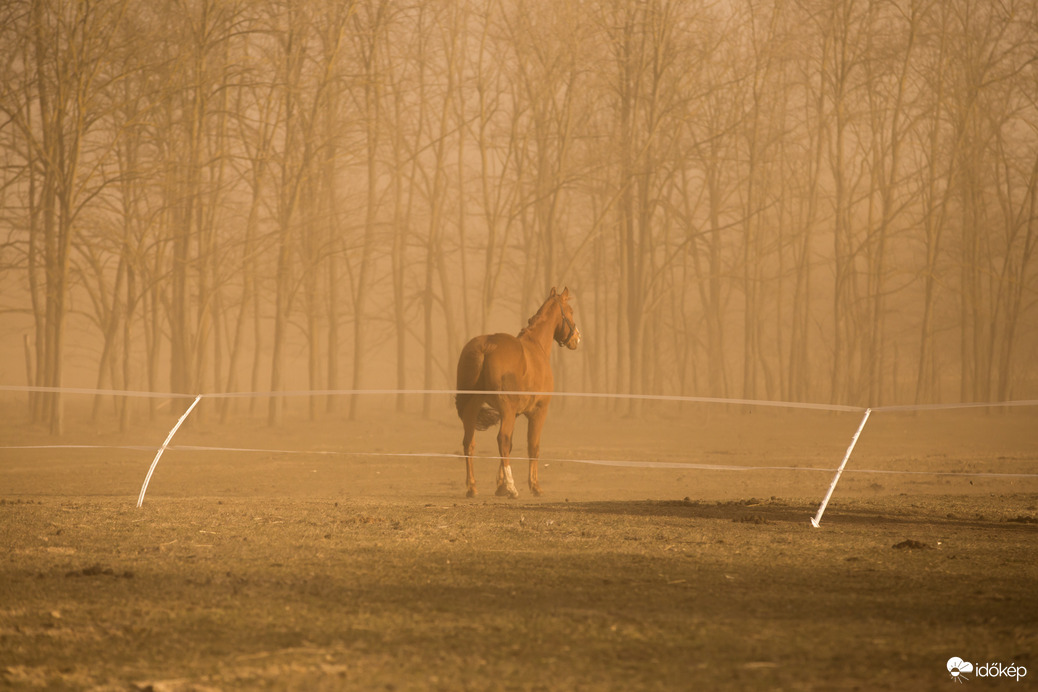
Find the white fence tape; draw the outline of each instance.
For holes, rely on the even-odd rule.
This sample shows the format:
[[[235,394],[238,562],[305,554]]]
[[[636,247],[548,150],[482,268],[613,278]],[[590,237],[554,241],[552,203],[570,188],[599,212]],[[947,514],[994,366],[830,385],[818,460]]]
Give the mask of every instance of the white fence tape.
[[[149,484],[153,473],[159,460],[167,448],[174,435],[197,405],[202,400],[202,395],[198,395],[192,403],[180,417],[169,433],[162,445],[158,450],[149,469],[141,489],[137,503],[137,508],[141,507]]]
[[[1038,406],[1038,399],[1001,401],[907,405],[862,406],[769,400],[687,396],[591,392],[547,392],[501,391],[497,394],[548,395],[560,398],[588,398],[717,404],[863,413],[869,407],[873,413],[984,408]],[[0,385],[0,391],[19,392],[41,392],[132,397],[193,399],[200,395],[208,399],[231,398],[270,398],[324,396],[382,395],[433,395],[486,394],[480,390],[423,389],[357,389],[232,392],[206,392],[199,394],[169,393],[128,390]]]
[[[464,459],[462,454],[424,453],[399,453],[314,450],[290,450],[197,446],[170,446],[170,442],[177,431],[202,398],[236,398],[373,395],[449,395],[486,393],[478,390],[385,389],[305,390],[270,392],[223,392],[195,394],[149,392],[139,391],[0,385],[0,391],[17,392],[37,392],[173,399],[195,399],[173,427],[154,457],[138,497],[137,507],[141,507],[150,481],[159,460],[166,450],[286,454],[335,455],[375,457],[441,458]],[[817,527],[866,423],[871,413],[950,410],[957,409],[1038,406],[1038,400],[1015,400],[999,402],[982,402],[864,407],[847,405],[706,397],[610,393],[505,391],[498,394],[549,395],[557,397],[614,399],[772,407],[842,412],[860,412],[864,414],[829,487],[828,491],[811,523]],[[591,459],[556,459],[540,458],[543,463],[575,463],[632,468],[658,468],[715,471],[800,471],[831,472],[835,469],[795,466],[750,466],[702,464],[674,462]],[[852,473],[1010,478],[1038,478],[1038,473],[965,472],[853,469]],[[19,445],[0,448],[12,450],[55,449],[106,449],[149,450],[153,447],[122,445]],[[523,457],[509,457],[513,461],[529,461]],[[498,456],[486,456],[479,459],[500,460]]]
[[[687,462],[643,461],[616,459],[595,459],[539,457],[538,461],[547,464],[554,463],[565,464],[569,463],[627,468],[738,472],[770,471],[775,472],[806,472],[833,473],[838,469],[831,467],[795,466],[764,466],[721,464],[706,464]],[[464,455],[457,453],[407,452],[370,452],[343,450],[311,450],[185,445],[170,444],[166,447],[167,451],[237,453],[252,454],[326,456],[377,458],[414,458],[464,460]],[[886,469],[845,469],[845,473],[858,474],[945,476],[956,477],[1038,478],[1038,473],[1023,473],[964,471],[921,471]],[[135,451],[153,451],[155,447],[143,445],[17,445],[0,447],[4,450],[56,450],[101,449]],[[479,461],[500,461],[503,457],[495,455],[474,455],[473,459]],[[510,455],[509,460],[513,462],[531,461],[529,457]]]
[[[867,408],[857,429],[854,434],[842,460],[832,480],[826,495],[821,504],[815,516],[810,520],[813,527],[818,528],[825,509],[843,472],[857,442],[861,433],[865,426],[871,413],[871,409]]]

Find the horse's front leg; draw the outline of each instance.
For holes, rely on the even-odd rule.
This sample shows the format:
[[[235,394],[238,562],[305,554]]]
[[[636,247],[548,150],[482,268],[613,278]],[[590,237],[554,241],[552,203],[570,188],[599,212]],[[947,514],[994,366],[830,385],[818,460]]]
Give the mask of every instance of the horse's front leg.
[[[512,445],[512,434],[515,423],[515,414],[508,415],[502,414],[501,425],[498,436],[498,442],[499,454],[501,458],[498,473],[498,484],[496,495],[517,498],[519,494],[514,482],[509,461],[509,457]]]
[[[527,414],[528,424],[527,446],[529,459],[529,486],[531,493],[535,496],[540,496],[542,492],[538,480],[539,443],[547,412],[547,403],[538,406],[531,412]]]
[[[474,439],[475,425],[467,419],[464,422],[463,451],[466,463],[466,481],[467,491],[466,496],[470,498],[475,497],[477,493],[474,472],[473,458],[474,450]]]

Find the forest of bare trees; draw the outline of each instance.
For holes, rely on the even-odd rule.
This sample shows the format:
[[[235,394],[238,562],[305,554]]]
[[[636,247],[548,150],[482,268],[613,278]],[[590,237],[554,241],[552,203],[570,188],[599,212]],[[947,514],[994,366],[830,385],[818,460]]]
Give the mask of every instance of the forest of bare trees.
[[[0,311],[31,317],[26,360],[30,385],[62,386],[71,342],[95,344],[91,368],[98,387],[185,392],[451,387],[456,356],[466,339],[489,329],[519,329],[553,285],[571,287],[585,345],[561,371],[560,386],[582,391],[674,394],[867,404],[1002,400],[1035,394],[1038,338],[1038,4],[1030,0],[405,0],[6,0],[0,11]],[[32,418],[62,430],[62,398],[41,392],[32,398]],[[336,406],[353,413],[356,400],[311,396],[311,416]],[[267,414],[276,423],[283,399],[271,397]]]

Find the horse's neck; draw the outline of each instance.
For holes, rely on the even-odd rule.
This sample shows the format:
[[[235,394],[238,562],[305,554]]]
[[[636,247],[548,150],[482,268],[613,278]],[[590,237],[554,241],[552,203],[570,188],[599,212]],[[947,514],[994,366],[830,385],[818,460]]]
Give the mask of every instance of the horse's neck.
[[[527,339],[540,345],[545,352],[550,352],[550,348],[557,326],[557,319],[553,318],[554,311],[549,310],[545,311],[540,311],[526,328],[521,332],[521,337]]]

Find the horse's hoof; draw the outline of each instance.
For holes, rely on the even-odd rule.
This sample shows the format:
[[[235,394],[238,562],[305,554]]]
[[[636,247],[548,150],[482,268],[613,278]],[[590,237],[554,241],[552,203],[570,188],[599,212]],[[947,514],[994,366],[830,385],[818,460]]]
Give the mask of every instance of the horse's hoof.
[[[507,491],[507,493],[510,499],[516,499],[519,497],[519,493],[517,489],[513,488]]]
[[[541,489],[538,487],[532,487],[530,488],[531,494],[535,497],[539,497],[543,494],[542,493]]]
[[[476,496],[477,492],[475,488],[470,488],[467,490],[466,497],[468,498],[472,498]]]
[[[496,489],[495,495],[501,497],[509,495],[509,491],[505,485],[501,485]]]

